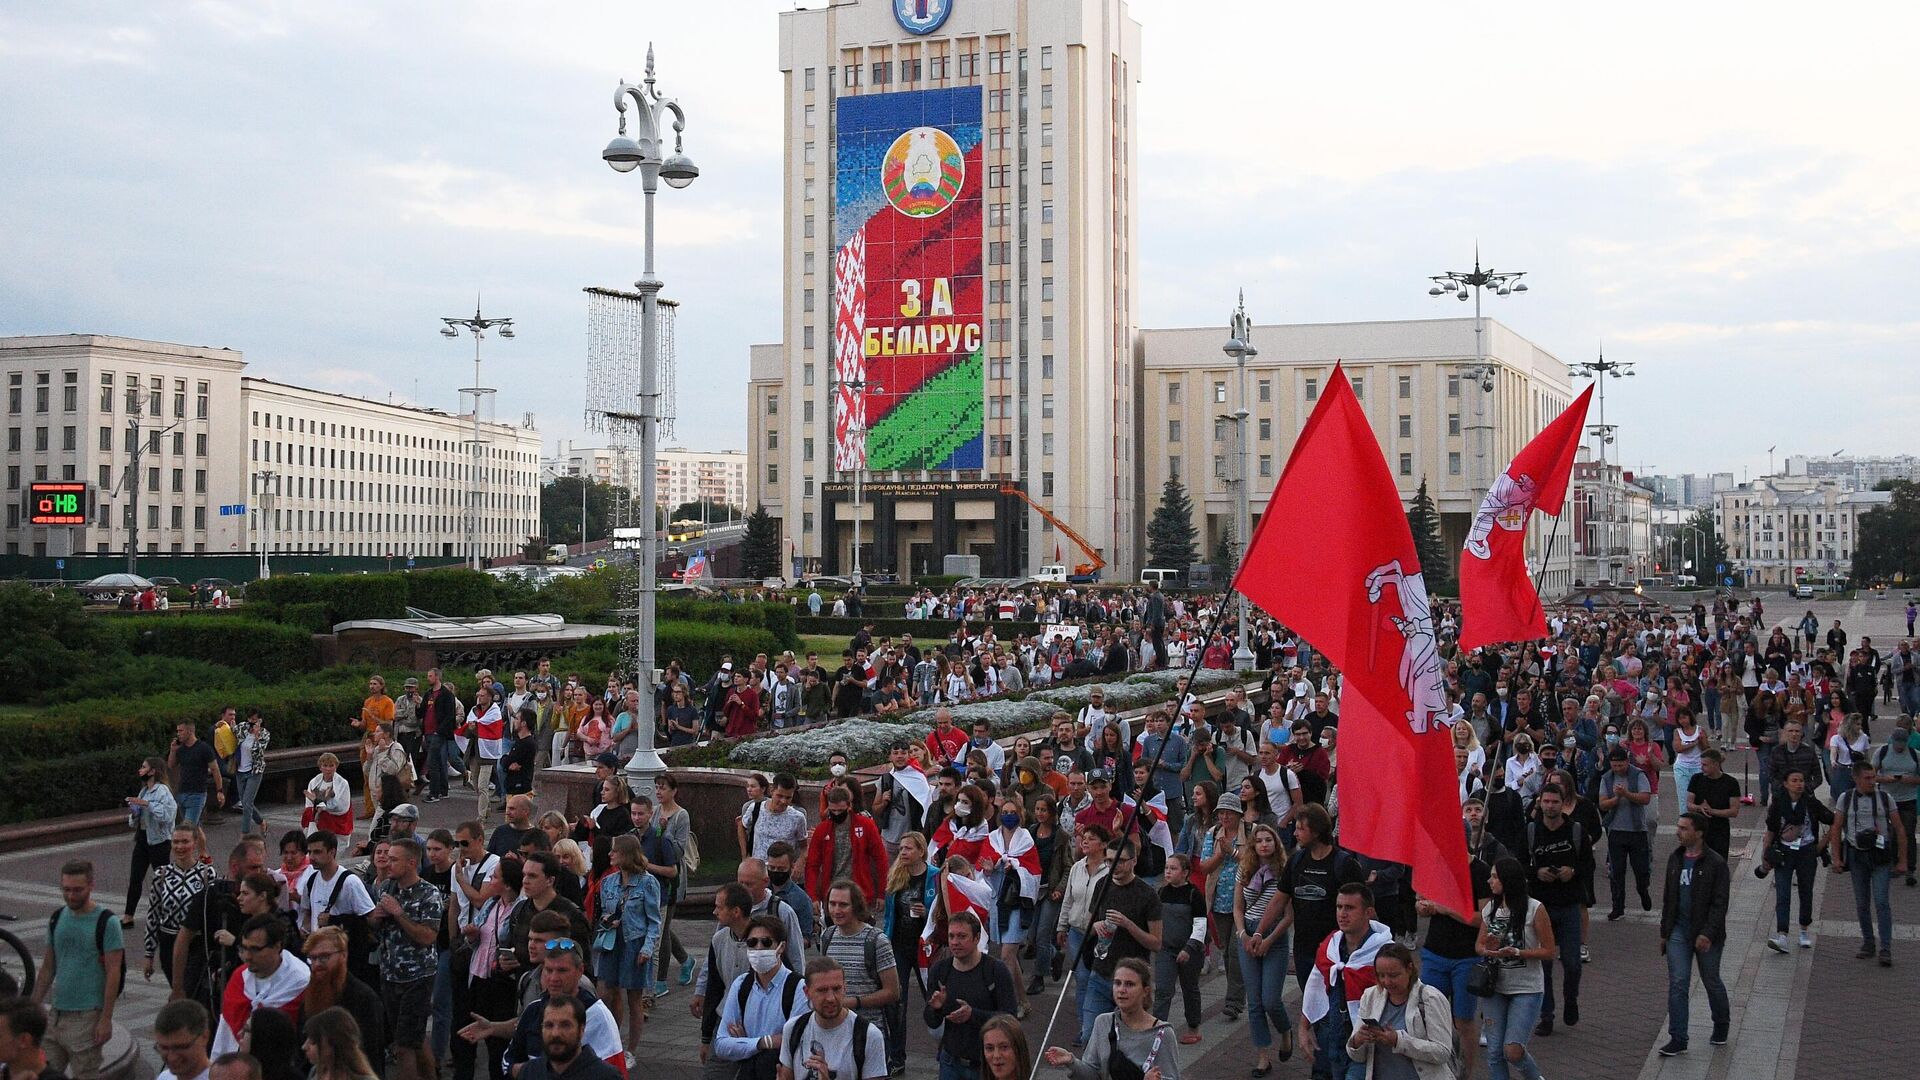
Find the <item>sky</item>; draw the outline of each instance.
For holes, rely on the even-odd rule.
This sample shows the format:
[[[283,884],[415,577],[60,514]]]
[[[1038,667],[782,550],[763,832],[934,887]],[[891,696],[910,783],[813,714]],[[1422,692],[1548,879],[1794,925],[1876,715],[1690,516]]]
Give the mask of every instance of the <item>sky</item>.
[[[1769,445],[1779,454],[1911,453],[1920,405],[1920,80],[1920,10],[1909,5],[1728,3],[1282,5],[1222,0],[1135,0],[1144,49],[1139,116],[1143,325],[1223,325],[1238,288],[1259,323],[1456,317],[1464,306],[1426,296],[1427,274],[1469,267],[1476,243],[1489,266],[1528,271],[1528,294],[1490,300],[1486,311],[1564,360],[1630,360],[1637,374],[1609,386],[1608,419],[1620,425],[1615,461],[1650,472],[1765,472]],[[640,270],[640,184],[601,163],[618,79],[639,80],[652,41],[663,87],[688,110],[687,150],[703,170],[698,183],[658,199],[658,269],[679,309],[679,443],[710,450],[744,447],[748,344],[779,339],[781,126],[776,14],[792,3],[603,4],[178,2],[150,5],[21,0],[0,10],[0,335],[86,331],[240,349],[261,377],[452,410],[470,377],[471,345],[438,337],[439,316],[484,311],[516,318],[517,339],[489,344],[486,383],[499,387],[502,419],[533,411],[548,443],[583,440],[587,285],[628,286]]]

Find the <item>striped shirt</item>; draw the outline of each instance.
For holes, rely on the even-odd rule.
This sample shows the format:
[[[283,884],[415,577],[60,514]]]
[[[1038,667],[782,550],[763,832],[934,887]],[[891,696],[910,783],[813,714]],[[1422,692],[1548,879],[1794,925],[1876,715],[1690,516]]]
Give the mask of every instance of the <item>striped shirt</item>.
[[[1270,867],[1262,866],[1241,886],[1244,906],[1245,928],[1250,932],[1256,932],[1265,916],[1268,906],[1279,887],[1279,880]]]

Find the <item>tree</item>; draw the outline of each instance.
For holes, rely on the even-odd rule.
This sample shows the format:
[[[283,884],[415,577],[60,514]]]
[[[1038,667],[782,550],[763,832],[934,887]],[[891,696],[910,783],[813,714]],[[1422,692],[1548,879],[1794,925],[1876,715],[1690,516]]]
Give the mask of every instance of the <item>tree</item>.
[[[1233,580],[1238,568],[1238,549],[1231,525],[1225,525],[1216,538],[1212,559],[1216,581],[1223,585]]]
[[[1895,480],[1878,489],[1892,491],[1892,501],[1860,515],[1855,531],[1857,542],[1852,563],[1852,577],[1858,583],[1892,581],[1897,573],[1908,583],[1920,578],[1920,486],[1906,480]]]
[[[109,645],[100,631],[102,621],[89,619],[77,594],[67,589],[40,590],[22,582],[0,582],[0,625],[8,629],[0,638],[0,668],[10,674],[0,682],[0,701],[24,702],[58,686],[78,672],[98,663]]]
[[[761,506],[757,506],[754,512],[746,520],[746,531],[742,544],[742,574],[750,579],[762,579],[784,575],[782,567],[780,523]]]
[[[1716,568],[1724,565],[1732,568],[1728,549],[1717,531],[1712,508],[1703,508],[1695,512],[1680,531],[1682,537],[1691,537],[1686,546],[1688,559],[1693,565],[1687,572],[1692,574],[1701,585],[1717,585],[1724,573],[1718,573]],[[1696,546],[1700,552],[1694,554]]]
[[[1407,519],[1426,586],[1430,593],[1452,594],[1456,591],[1454,555],[1445,546],[1441,537],[1440,520],[1436,505],[1428,493],[1427,481],[1423,478],[1406,513]]]
[[[626,488],[577,477],[559,477],[541,488],[541,520],[543,533],[552,544],[577,544],[583,541],[581,533],[581,501],[584,488],[587,505],[586,539],[601,539],[609,537],[616,508],[631,500]]]
[[[1197,529],[1193,522],[1193,506],[1186,490],[1177,477],[1170,477],[1164,485],[1161,502],[1148,523],[1147,532],[1149,564],[1154,568],[1185,570],[1198,560]]]
[[[705,520],[710,524],[724,523],[730,520],[737,520],[743,516],[738,509],[722,502],[711,500],[694,500],[681,504],[672,510],[670,520],[678,521],[682,520],[699,521],[703,520],[702,511],[703,502],[705,507]]]

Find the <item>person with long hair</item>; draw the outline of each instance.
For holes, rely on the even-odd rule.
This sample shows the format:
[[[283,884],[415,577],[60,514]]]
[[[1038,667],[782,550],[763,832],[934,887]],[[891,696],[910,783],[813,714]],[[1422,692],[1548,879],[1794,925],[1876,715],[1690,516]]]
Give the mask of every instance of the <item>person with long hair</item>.
[[[901,835],[896,856],[888,874],[883,919],[883,928],[897,958],[917,958],[923,929],[930,912],[938,875],[929,871],[927,839],[916,830]],[[887,1040],[890,1072],[905,1069],[906,1048],[907,997],[914,978],[902,978],[899,982],[899,1000],[888,1009]]]
[[[653,824],[680,854],[679,875],[683,895],[690,870],[689,857],[692,841],[691,816],[688,810],[677,802],[678,782],[670,772],[656,778],[655,789],[656,806]],[[658,958],[657,983],[664,983],[671,965],[676,959],[680,962],[679,983],[684,987],[692,982],[695,960],[689,953],[673,929],[674,904],[666,904],[663,912],[662,945]],[[684,684],[676,682],[673,686],[684,689]]]
[[[1107,724],[1102,726],[1092,751],[1093,768],[1105,771],[1112,781],[1111,794],[1116,801],[1122,800],[1132,791],[1132,758],[1130,749],[1126,746],[1124,732],[1119,724]]]
[[[1367,1077],[1407,1077],[1410,1068],[1417,1080],[1451,1080],[1455,1075],[1452,1064],[1454,1032],[1450,1004],[1442,991],[1418,979],[1419,963],[1411,949],[1396,942],[1381,946],[1374,963],[1375,984],[1362,993],[1359,1008],[1362,1024],[1354,1029],[1347,1047],[1351,1062],[1365,1067]],[[1397,1054],[1404,1062],[1385,1057]]]
[[[1274,811],[1265,786],[1249,774],[1240,781],[1238,792],[1242,808],[1243,827],[1249,834],[1256,825],[1267,825],[1280,834],[1279,820]]]
[[[1540,1017],[1545,987],[1544,962],[1558,955],[1552,925],[1544,905],[1529,896],[1526,868],[1516,859],[1507,856],[1495,863],[1489,885],[1492,895],[1481,911],[1483,924],[1477,948],[1478,955],[1497,961],[1499,974],[1494,992],[1481,998],[1481,1014],[1487,1031],[1490,1080],[1507,1080],[1515,1070],[1525,1080],[1539,1080],[1541,1073],[1526,1048]]]
[[[241,1032],[240,1048],[260,1063],[262,1080],[306,1080],[307,1069],[300,1067],[305,1063],[300,1049],[302,1037],[292,1018],[278,1008],[258,1008],[251,1013]]]
[[[1025,816],[1023,804],[1017,794],[1009,793],[1000,798],[996,818],[980,857],[995,899],[989,936],[999,948],[999,957],[1014,977],[1018,1018],[1025,1020],[1029,1010],[1020,957],[1029,936],[1038,900],[1039,875],[1029,878],[1022,874],[1019,861],[1024,853],[1033,849],[1032,839],[1023,826]]]
[[[609,752],[613,748],[612,721],[608,714],[607,702],[603,698],[595,697],[590,700],[588,714],[580,722],[575,734],[579,741],[584,760],[591,761],[600,754]]]
[[[302,1049],[306,1058],[313,1066],[311,1080],[375,1080],[377,1074],[362,1046],[362,1031],[354,1017],[345,1008],[331,1007],[311,1016],[305,1024],[305,1039]]]
[[[625,1020],[624,1046],[630,1055],[637,1052],[644,1031],[649,999],[653,984],[651,963],[659,947],[662,923],[660,885],[649,869],[639,836],[630,833],[614,838],[610,852],[613,871],[600,880],[597,891],[594,948],[597,987],[611,996],[614,1015]]]
[[[176,821],[185,820],[179,813],[176,800],[165,782],[168,767],[165,759],[155,756],[143,760],[138,771],[141,787],[139,794],[125,798],[129,823],[135,831],[126,906],[120,918],[123,927],[133,926],[135,912],[148,879],[150,869],[166,865],[170,857],[172,837]]]
[[[1271,1071],[1274,1029],[1280,1033],[1279,1058],[1287,1061],[1293,1053],[1293,1031],[1282,996],[1289,963],[1289,934],[1293,920],[1291,905],[1278,893],[1288,860],[1277,829],[1264,823],[1254,825],[1240,855],[1234,904],[1236,953],[1246,994],[1248,1023],[1257,1058],[1252,1075],[1265,1076]]]
[[[600,802],[576,822],[573,832],[573,840],[590,843],[602,837],[610,839],[633,831],[629,805],[629,795],[625,782],[615,775],[600,784]]]
[[[1831,765],[1828,776],[1830,797],[1836,801],[1844,794],[1853,789],[1852,772],[1857,762],[1866,760],[1871,741],[1865,731],[1865,718],[1858,712],[1847,715],[1827,741],[1826,748]]]
[[[1032,1058],[1027,1038],[1019,1022],[1012,1016],[1001,1014],[988,1019],[982,1030],[983,1080],[1030,1080],[1032,1072]]]
[[[1059,800],[1049,791],[1038,795],[1032,803],[1032,821],[1027,830],[1033,840],[1041,867],[1039,895],[1034,914],[1033,931],[1029,938],[1034,948],[1035,968],[1026,988],[1027,997],[1042,993],[1057,952],[1054,943],[1059,921],[1061,896],[1072,861],[1070,830],[1060,826]]]
[[[1169,1024],[1156,1018],[1149,1007],[1152,994],[1152,974],[1147,962],[1135,956],[1117,960],[1111,986],[1115,1009],[1097,1016],[1081,1057],[1064,1047],[1054,1046],[1046,1049],[1043,1060],[1057,1068],[1067,1069],[1073,1080],[1129,1080],[1134,1077],[1158,1077],[1162,1080],[1179,1080],[1180,1072],[1174,1030]]]
[[[471,948],[464,1011],[496,1022],[514,1016],[516,975],[500,966],[500,956],[511,953],[511,927],[514,913],[520,905],[524,871],[523,861],[516,857],[499,860],[497,871],[480,886],[481,901],[472,916],[459,930]],[[471,1072],[476,1053],[476,1042],[465,1038],[451,1044],[454,1075],[463,1078]],[[487,1075],[493,1080],[500,1080],[497,1063],[506,1045],[487,1040]]]

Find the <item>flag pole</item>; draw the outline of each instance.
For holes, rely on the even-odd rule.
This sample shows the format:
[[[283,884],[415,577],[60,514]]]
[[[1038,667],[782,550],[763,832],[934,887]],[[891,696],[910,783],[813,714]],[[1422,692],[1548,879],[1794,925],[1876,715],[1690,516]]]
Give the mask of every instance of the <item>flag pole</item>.
[[[1070,959],[1055,1007],[1040,1041],[1029,1080],[1035,1080],[1044,1061],[1046,1048],[1060,1010],[1073,983],[1078,967],[1097,939],[1092,930],[1092,919],[1104,910],[1103,905],[1111,880],[1111,869],[1098,883],[1089,904],[1090,920],[1089,931],[1076,954]],[[1120,827],[1110,846],[1110,853],[1116,853],[1136,824],[1140,809],[1146,801],[1169,739],[1162,739],[1148,767],[1148,783],[1136,794],[1133,806],[1124,808]],[[1201,666],[1207,648],[1215,638],[1234,591],[1230,583],[1214,612],[1210,625],[1200,641],[1188,674],[1190,692]],[[1143,829],[1140,838],[1141,843],[1149,842],[1147,834]],[[1177,697],[1174,708],[1180,708]]]
[[[1565,513],[1555,516],[1555,524],[1550,534],[1539,573],[1535,575],[1534,588],[1537,597],[1541,581],[1551,564],[1552,555],[1565,517]]]

